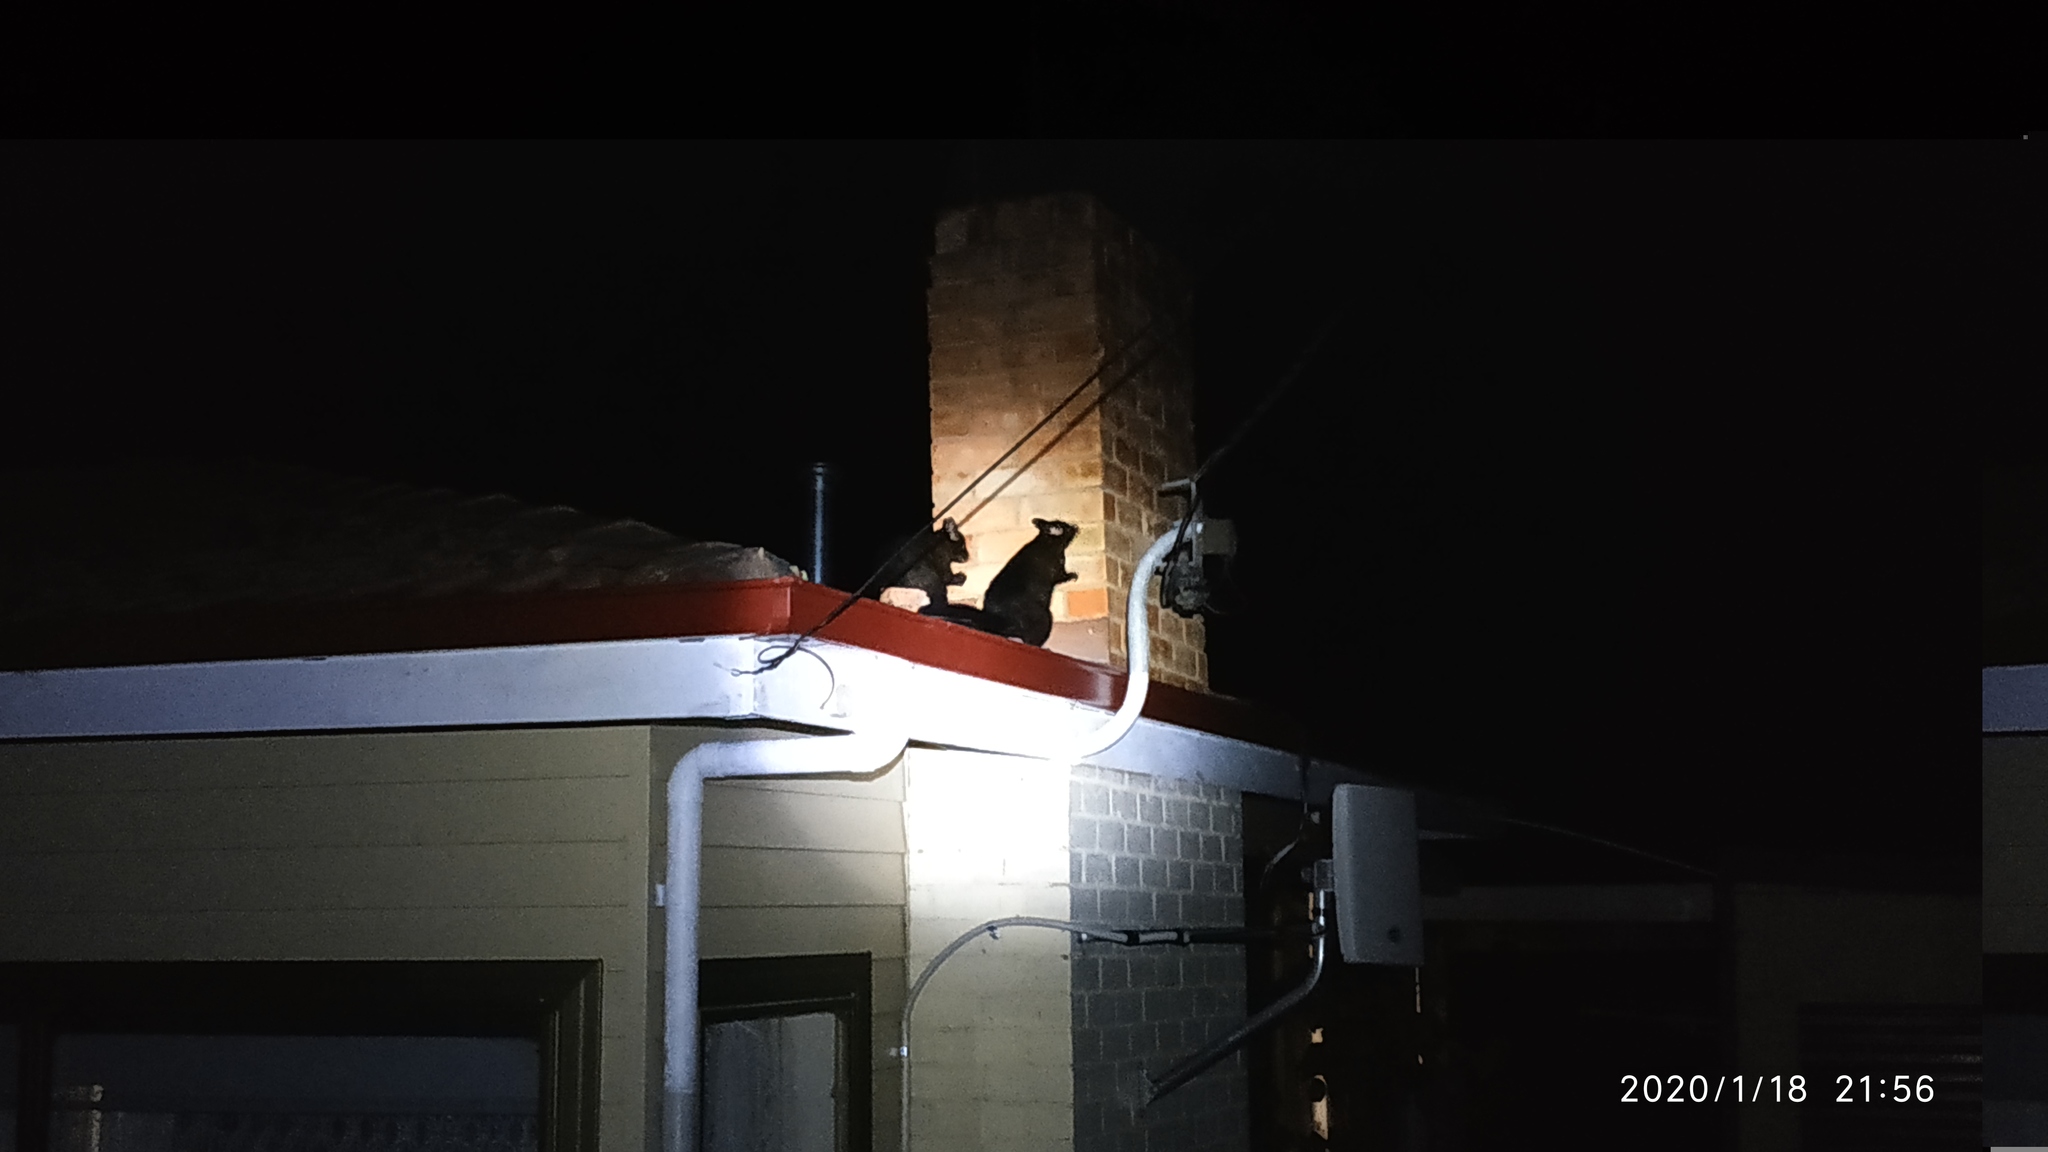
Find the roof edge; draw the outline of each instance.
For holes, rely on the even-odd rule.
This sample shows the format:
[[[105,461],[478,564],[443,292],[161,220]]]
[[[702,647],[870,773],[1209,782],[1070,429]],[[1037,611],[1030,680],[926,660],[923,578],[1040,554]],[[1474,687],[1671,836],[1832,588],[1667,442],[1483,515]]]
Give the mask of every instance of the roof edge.
[[[615,641],[802,634],[817,626],[844,603],[846,593],[787,577],[773,579],[321,604],[247,604],[175,614],[115,617],[0,631],[0,672],[26,672],[560,645]],[[822,629],[819,638],[1107,709],[1120,706],[1129,679],[1117,670],[862,598]],[[1280,717],[1241,700],[1154,683],[1149,686],[1143,716],[1171,724],[1281,749],[1299,748],[1299,732]]]

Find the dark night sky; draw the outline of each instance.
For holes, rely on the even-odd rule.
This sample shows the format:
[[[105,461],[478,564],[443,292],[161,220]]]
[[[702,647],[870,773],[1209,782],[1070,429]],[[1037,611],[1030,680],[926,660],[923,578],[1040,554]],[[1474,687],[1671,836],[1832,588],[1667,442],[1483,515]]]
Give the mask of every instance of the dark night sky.
[[[1308,716],[1328,751],[1423,780],[1509,798],[1530,816],[1711,860],[1713,845],[1738,841],[1906,852],[1976,852],[1978,805],[1966,655],[1973,547],[1964,403],[2017,371],[1961,332],[2019,324],[2043,263],[2037,162],[2014,146],[1502,144],[897,144],[8,144],[0,147],[8,252],[0,264],[0,373],[15,396],[6,449],[21,461],[247,453],[552,502],[804,556],[803,463],[824,458],[843,466],[834,566],[844,573],[917,525],[929,495],[922,293],[934,210],[972,195],[1091,189],[1195,268],[1199,442],[1212,448],[1265,391],[1340,299],[1356,303],[1300,387],[1215,477],[1210,504],[1241,528],[1237,613],[1211,630],[1215,687]]]

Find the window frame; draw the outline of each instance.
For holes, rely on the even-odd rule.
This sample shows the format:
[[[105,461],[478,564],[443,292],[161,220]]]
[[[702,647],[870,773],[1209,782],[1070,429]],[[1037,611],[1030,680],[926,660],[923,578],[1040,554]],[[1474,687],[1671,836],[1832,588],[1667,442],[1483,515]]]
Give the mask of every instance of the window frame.
[[[710,1024],[823,1012],[836,1015],[844,1032],[844,1091],[839,1110],[843,1149],[867,1152],[873,1144],[872,957],[869,953],[834,954],[699,960],[699,1067],[703,1068],[705,1039]]]
[[[539,1043],[541,1069],[540,1152],[597,1152],[602,961],[297,961],[0,962],[0,1021],[19,1028],[16,1152],[48,1152],[55,1037],[66,1032],[225,1035],[431,1035],[528,1038]]]

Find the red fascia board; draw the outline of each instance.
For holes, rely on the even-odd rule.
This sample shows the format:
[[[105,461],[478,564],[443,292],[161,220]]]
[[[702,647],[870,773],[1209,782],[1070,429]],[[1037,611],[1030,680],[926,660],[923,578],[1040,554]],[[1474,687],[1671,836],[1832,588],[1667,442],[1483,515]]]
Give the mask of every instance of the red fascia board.
[[[841,606],[847,594],[787,577],[765,580],[333,604],[228,606],[175,615],[107,617],[59,627],[17,628],[0,635],[0,670],[14,671],[306,657],[721,635],[786,635],[806,632]],[[818,637],[989,680],[1111,709],[1121,703],[1127,677],[1109,668],[864,599],[844,611]],[[1281,748],[1295,748],[1299,736],[1277,718],[1242,701],[1152,683],[1142,712],[1147,718]]]

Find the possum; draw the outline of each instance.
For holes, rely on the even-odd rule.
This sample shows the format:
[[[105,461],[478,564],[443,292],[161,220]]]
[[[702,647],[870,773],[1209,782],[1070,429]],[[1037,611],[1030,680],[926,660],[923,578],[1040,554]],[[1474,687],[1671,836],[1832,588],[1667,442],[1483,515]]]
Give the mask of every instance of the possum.
[[[942,606],[948,602],[947,587],[965,584],[966,576],[953,571],[953,565],[968,560],[969,554],[965,539],[952,518],[946,518],[939,529],[932,530],[925,539],[910,546],[910,554],[885,571],[882,578],[870,586],[867,594],[869,599],[879,599],[881,589],[891,587],[910,588],[924,591],[931,605]]]
[[[1000,624],[999,633],[1041,647],[1050,636],[1053,625],[1051,603],[1056,585],[1077,579],[1077,574],[1066,570],[1066,552],[1077,530],[1075,525],[1060,520],[1033,519],[1040,535],[1025,544],[994,577],[983,600],[985,612]]]

